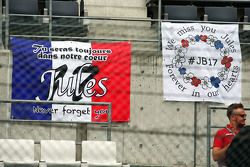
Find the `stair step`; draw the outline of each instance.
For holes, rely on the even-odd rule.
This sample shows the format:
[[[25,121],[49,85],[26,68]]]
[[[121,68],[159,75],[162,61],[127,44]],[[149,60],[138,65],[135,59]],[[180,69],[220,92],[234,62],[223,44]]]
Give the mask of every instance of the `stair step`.
[[[99,24],[101,26],[122,26],[127,28],[130,27],[130,28],[132,27],[137,28],[135,27],[140,28],[151,28],[151,24],[150,20],[148,21],[131,21],[115,20],[97,20],[89,19],[88,22],[86,19],[85,22],[87,21],[90,27],[93,26],[97,26]]]
[[[90,5],[99,6],[116,6],[121,7],[119,6],[128,7],[145,7],[146,5],[146,1],[144,0],[85,0],[84,2],[86,6]]]
[[[133,42],[135,41],[131,42],[132,50],[133,51],[158,51],[159,47],[158,46],[158,42]],[[108,40],[102,39],[104,40],[88,40],[88,42],[107,42],[111,43],[113,42],[117,42],[117,40]],[[123,40],[118,40],[121,41]]]
[[[142,49],[147,50],[158,50],[159,46],[159,43],[161,46],[161,43],[155,42],[133,42],[132,45],[132,49],[139,50],[144,50]]]
[[[156,41],[152,42],[144,42],[132,41],[132,48],[135,49],[151,50],[157,50],[158,48],[159,43],[160,45],[162,44],[157,42],[159,41],[154,42]]]
[[[143,55],[141,56],[146,55],[155,55],[159,52],[158,51],[157,49],[138,49],[134,48],[133,50],[132,48],[132,55]]]
[[[154,29],[144,28],[138,29],[140,28],[134,28],[130,27],[130,28],[119,26],[108,27],[104,26],[97,26],[93,27],[89,27],[89,31],[88,34],[89,36],[108,37],[114,37],[112,36],[123,38],[139,39],[143,39],[156,40],[158,35],[156,31]]]
[[[86,8],[88,12],[88,16],[92,16],[109,17],[122,17],[139,18],[147,18],[147,8],[145,7],[123,7],[119,6],[115,7],[109,6],[101,6],[87,5]]]

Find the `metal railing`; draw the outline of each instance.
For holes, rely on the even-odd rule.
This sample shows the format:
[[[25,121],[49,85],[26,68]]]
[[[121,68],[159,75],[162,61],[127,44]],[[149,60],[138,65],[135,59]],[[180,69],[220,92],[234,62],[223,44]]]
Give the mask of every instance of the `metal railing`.
[[[61,123],[80,124],[101,124],[105,125],[106,124],[108,126],[107,131],[107,141],[111,141],[111,132],[112,122],[111,118],[112,114],[112,104],[108,102],[76,102],[58,101],[49,101],[39,100],[41,101],[33,100],[6,100],[0,99],[0,104],[3,103],[3,104],[10,103],[10,104],[17,103],[27,103],[46,104],[58,104],[77,105],[91,105],[104,106],[108,106],[108,121],[106,122],[91,122],[73,121],[57,121],[39,120],[33,120],[15,119],[0,119],[0,122],[8,122],[6,123],[13,122],[28,122],[33,123],[37,122],[42,123]]]
[[[226,126],[224,125],[219,126],[213,125],[211,124],[211,120],[212,116],[211,117],[211,112],[218,110],[222,110],[226,111],[227,109],[227,107],[219,106],[208,106],[207,111],[207,167],[210,167],[211,165],[211,148],[212,150],[211,141],[211,129],[225,128],[224,127]],[[247,111],[250,111],[250,108],[248,107],[243,108]],[[226,114],[225,115],[226,117]]]

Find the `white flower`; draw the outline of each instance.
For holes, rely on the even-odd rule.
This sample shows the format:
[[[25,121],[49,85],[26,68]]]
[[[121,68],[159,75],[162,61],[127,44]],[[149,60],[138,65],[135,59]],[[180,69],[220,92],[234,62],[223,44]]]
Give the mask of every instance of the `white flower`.
[[[193,45],[194,45],[196,41],[195,37],[194,37],[191,35],[190,35],[185,39],[188,40],[189,43]]]
[[[215,45],[214,44],[216,40],[217,42],[218,38],[212,35],[209,35],[207,39],[207,42],[206,43],[211,46],[214,47]]]
[[[223,48],[219,51],[221,51],[220,55],[223,57],[225,56],[229,56],[230,51],[229,48]]]
[[[186,83],[191,83],[192,81],[193,76],[194,78],[194,74],[192,73],[187,73],[189,74],[184,74],[183,82],[184,81]]]
[[[218,73],[218,78],[222,81],[227,79],[228,77],[229,70],[226,69],[222,70],[222,71]]]
[[[187,48],[183,48],[182,46],[178,45],[175,47],[175,54],[180,56],[183,57],[184,57],[186,52],[187,52]]]
[[[212,85],[210,79],[206,76],[202,79],[201,80],[201,84],[203,89],[207,90],[208,88],[212,88]]]
[[[176,57],[172,60],[173,65],[174,63],[177,68],[183,67],[182,66],[182,64],[187,60],[185,58],[177,55],[178,56],[174,56]]]

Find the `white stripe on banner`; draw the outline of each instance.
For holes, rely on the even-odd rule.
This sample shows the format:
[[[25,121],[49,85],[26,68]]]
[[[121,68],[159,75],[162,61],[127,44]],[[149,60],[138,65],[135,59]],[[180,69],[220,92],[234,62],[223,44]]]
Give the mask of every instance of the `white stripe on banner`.
[[[57,59],[53,59],[52,62],[53,69],[56,69],[60,67],[67,67],[67,70],[62,80],[59,80],[59,87],[58,91],[54,94],[54,101],[73,101],[71,93],[74,91],[79,89],[79,84],[91,74],[89,73],[84,73],[79,75],[73,74],[74,70],[78,67],[83,66],[83,64],[87,63],[86,66],[91,65],[92,61],[86,61],[81,56],[79,61],[79,55],[84,55],[82,54],[80,49],[87,49],[91,48],[91,43],[74,42],[68,41],[53,41],[51,44],[52,48],[63,48],[66,50],[61,50],[53,51],[52,54],[56,54],[58,57]],[[69,121],[78,121],[91,122],[91,117],[92,113],[90,105],[63,105],[53,104],[52,107],[54,110],[57,109],[57,112],[52,115],[52,120]],[[92,102],[91,97],[86,97],[82,95],[83,99],[79,101]]]
[[[163,83],[164,99],[174,101],[210,101],[224,103],[241,102],[241,71],[242,67],[241,58],[241,51],[238,32],[238,25],[233,24],[229,25],[225,25],[196,23],[172,23],[162,22],[162,41],[163,63]]]

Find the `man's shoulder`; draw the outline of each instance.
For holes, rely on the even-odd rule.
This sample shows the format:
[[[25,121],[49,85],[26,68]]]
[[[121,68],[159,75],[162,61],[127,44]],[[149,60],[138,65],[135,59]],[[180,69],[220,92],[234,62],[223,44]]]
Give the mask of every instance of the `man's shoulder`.
[[[217,135],[222,134],[228,133],[228,129],[227,131],[226,127],[222,128],[219,129],[219,131],[218,129],[216,133]]]

